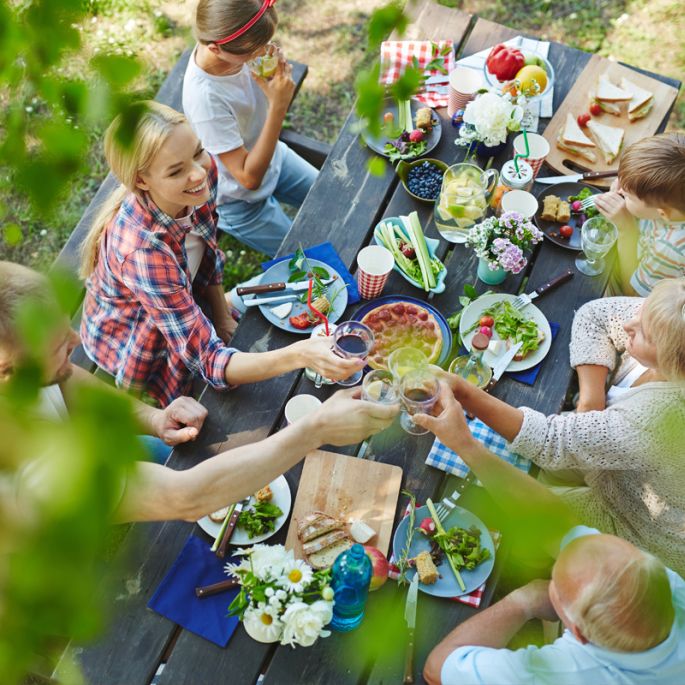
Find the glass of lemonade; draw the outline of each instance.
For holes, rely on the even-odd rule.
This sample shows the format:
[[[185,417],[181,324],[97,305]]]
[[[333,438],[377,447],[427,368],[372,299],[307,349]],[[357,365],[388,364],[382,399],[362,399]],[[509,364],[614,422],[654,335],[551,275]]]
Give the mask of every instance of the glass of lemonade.
[[[387,364],[389,370],[398,383],[403,376],[410,371],[427,366],[428,360],[424,353],[420,350],[412,347],[401,347],[394,350],[388,357]]]
[[[450,166],[444,174],[441,190],[435,205],[434,216],[437,229],[441,236],[450,243],[466,243],[468,230],[486,215],[489,198],[497,182],[499,174],[493,169],[485,171],[472,164],[462,163]]]
[[[605,267],[604,257],[609,251],[617,239],[618,233],[617,227],[613,223],[601,216],[597,216],[585,221],[581,228],[581,244],[584,256],[576,259],[575,264],[579,271],[588,276],[595,276],[601,274]]]
[[[394,404],[399,401],[398,391],[391,372],[383,370],[373,370],[364,377],[362,385],[362,399],[381,404]]]
[[[267,80],[273,77],[278,66],[279,59],[277,46],[273,43],[268,43],[265,49],[265,54],[248,61],[248,66],[253,73]]]

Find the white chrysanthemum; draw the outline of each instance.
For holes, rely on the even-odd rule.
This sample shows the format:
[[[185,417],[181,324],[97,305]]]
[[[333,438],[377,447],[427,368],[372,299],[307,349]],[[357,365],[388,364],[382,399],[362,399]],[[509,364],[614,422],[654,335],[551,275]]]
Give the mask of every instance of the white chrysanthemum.
[[[284,626],[280,644],[295,646],[295,645],[310,646],[320,637],[327,637],[331,632],[323,629],[325,625],[329,623],[332,617],[332,603],[323,600],[319,600],[310,605],[303,602],[295,602],[288,607],[281,618]]]
[[[285,550],[284,545],[270,545],[258,544],[249,549],[240,549],[235,553],[249,556],[251,561],[251,568],[257,578],[261,580],[267,580],[271,578],[277,578],[281,576],[285,567],[294,557],[293,552]]]
[[[246,629],[251,636],[258,640],[265,642],[275,642],[281,638],[283,630],[283,624],[278,617],[273,614],[269,607],[266,606],[257,608],[251,607],[247,609],[242,620]]]
[[[286,565],[282,576],[277,581],[280,586],[291,592],[298,593],[302,591],[310,582],[313,576],[313,572],[310,566],[305,562],[301,560],[294,560]]]
[[[484,142],[486,145],[493,146],[506,142],[508,131],[513,130],[518,130],[523,113],[522,108],[513,104],[510,99],[504,98],[493,92],[487,92],[480,95],[466,105],[463,120],[466,125],[463,137]]]

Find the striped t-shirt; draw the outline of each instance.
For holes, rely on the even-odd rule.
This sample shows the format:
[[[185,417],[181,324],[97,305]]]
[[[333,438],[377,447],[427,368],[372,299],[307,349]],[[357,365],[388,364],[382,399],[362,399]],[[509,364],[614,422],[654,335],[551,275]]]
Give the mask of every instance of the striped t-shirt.
[[[676,222],[667,224],[656,221],[642,220],[640,224],[640,236],[638,244],[638,266],[631,278],[631,285],[638,295],[646,297],[660,280],[685,276],[685,222]]]

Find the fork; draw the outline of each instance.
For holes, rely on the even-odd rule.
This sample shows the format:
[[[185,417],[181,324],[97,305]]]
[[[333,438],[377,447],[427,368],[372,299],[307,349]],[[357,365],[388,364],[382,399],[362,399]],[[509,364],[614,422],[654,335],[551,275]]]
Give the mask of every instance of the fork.
[[[531,303],[534,299],[566,282],[573,277],[573,272],[569,270],[559,275],[542,285],[529,294],[522,293],[513,300],[512,299],[511,304],[515,309],[519,310]]]
[[[588,197],[581,201],[581,208],[584,210],[594,207],[595,203],[595,195]]]
[[[462,494],[459,491],[455,490],[451,496],[443,498],[435,507],[439,520],[443,521],[456,506],[456,502]]]

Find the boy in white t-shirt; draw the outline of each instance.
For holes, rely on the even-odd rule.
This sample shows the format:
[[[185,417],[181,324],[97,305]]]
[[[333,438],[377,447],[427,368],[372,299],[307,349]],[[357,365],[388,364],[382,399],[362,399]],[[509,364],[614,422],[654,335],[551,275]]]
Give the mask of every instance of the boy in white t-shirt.
[[[279,202],[299,207],[317,176],[317,170],[278,139],[295,87],[291,74],[291,67],[277,50],[278,65],[270,81],[252,74],[247,62],[264,53],[276,29],[277,19],[272,0],[200,0],[196,16],[196,34],[198,43],[190,58],[183,83],[183,106],[185,114],[205,148],[218,159],[219,179],[217,205],[218,227],[253,248],[273,257],[292,223]]]

